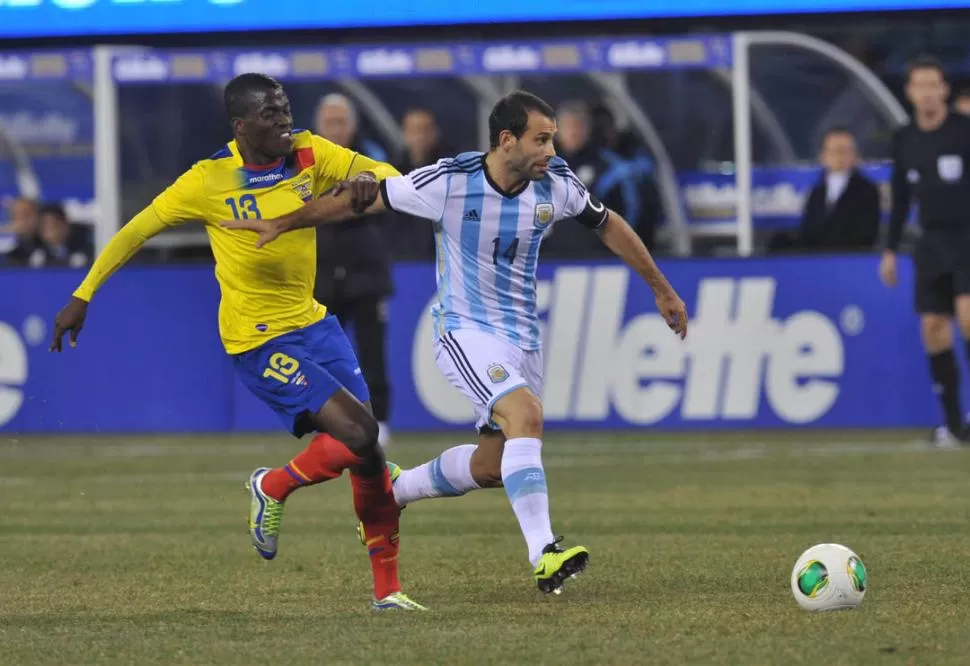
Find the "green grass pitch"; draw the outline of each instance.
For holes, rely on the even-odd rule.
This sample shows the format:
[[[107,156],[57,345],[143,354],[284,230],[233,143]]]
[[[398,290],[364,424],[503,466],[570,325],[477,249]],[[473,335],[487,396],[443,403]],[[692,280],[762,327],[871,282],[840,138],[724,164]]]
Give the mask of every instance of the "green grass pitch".
[[[539,597],[532,584],[524,544],[501,489],[413,504],[402,516],[402,573],[407,592],[433,610],[428,614],[370,612],[369,566],[357,539],[347,480],[299,491],[289,502],[277,560],[264,563],[249,546],[244,478],[256,465],[284,463],[301,445],[282,436],[39,438],[0,438],[0,663],[21,666],[40,664],[566,664],[966,664],[970,658],[970,451],[929,451],[914,443],[922,433],[821,433],[708,435],[616,434],[549,434],[544,449],[555,532],[591,549],[590,568],[558,598]],[[796,558],[807,546],[826,541],[842,542],[861,554],[872,582],[862,607],[852,611],[812,615],[799,609],[790,595],[789,575]],[[407,467],[428,459],[448,445],[471,441],[461,434],[449,437],[398,436],[389,457]]]

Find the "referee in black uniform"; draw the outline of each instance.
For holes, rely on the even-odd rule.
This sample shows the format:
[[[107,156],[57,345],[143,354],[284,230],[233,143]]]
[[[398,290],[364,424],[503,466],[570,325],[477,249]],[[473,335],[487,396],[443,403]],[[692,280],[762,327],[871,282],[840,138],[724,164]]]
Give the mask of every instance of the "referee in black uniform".
[[[963,346],[970,355],[970,172],[970,118],[948,111],[947,101],[950,91],[940,63],[935,58],[923,56],[908,65],[905,92],[914,109],[914,120],[898,130],[894,138],[894,163],[892,179],[892,206],[887,244],[880,264],[880,277],[887,286],[894,286],[897,280],[896,255],[904,225],[914,199],[919,204],[919,220],[922,234],[913,251],[915,274],[915,305],[921,320],[921,332],[934,385],[943,410],[945,426],[934,430],[932,440],[936,445],[949,446],[968,441],[959,392],[960,381],[955,358],[952,320],[955,316],[964,341]]]

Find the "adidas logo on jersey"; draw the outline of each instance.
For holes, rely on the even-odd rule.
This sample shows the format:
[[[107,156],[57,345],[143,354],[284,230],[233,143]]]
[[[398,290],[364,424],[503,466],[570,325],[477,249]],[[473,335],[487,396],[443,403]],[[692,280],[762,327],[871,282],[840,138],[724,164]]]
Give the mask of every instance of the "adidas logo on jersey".
[[[477,210],[471,209],[464,213],[463,218],[464,221],[481,221]]]

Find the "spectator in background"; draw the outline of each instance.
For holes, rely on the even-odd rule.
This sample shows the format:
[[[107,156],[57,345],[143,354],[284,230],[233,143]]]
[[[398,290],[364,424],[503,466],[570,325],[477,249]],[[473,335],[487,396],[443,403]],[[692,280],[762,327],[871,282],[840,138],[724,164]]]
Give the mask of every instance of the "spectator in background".
[[[91,262],[93,252],[88,231],[85,226],[70,223],[62,206],[58,204],[48,204],[40,208],[40,234],[41,244],[39,252],[39,266],[54,266],[78,268],[88,266]]]
[[[584,102],[572,101],[561,105],[557,114],[558,132],[557,137],[558,151],[581,181],[608,207],[620,212],[641,237],[649,249],[653,249],[655,231],[659,217],[658,199],[650,177],[652,162],[627,139],[626,155],[620,153],[619,134],[611,124],[612,132],[607,136],[605,128],[596,126],[589,107]],[[558,225],[553,228],[546,248],[550,254],[578,257],[609,253],[599,243],[591,243],[585,230],[571,225]]]
[[[405,113],[401,121],[402,136],[406,146],[406,150],[400,161],[400,171],[404,173],[436,162],[441,156],[439,130],[436,118],[430,110],[422,108],[412,108]]]
[[[28,198],[20,198],[13,201],[10,211],[10,227],[16,238],[16,246],[4,256],[4,263],[13,266],[33,266],[39,259],[39,252],[41,248],[40,231],[40,205],[35,201]]]
[[[881,214],[878,187],[858,170],[859,157],[853,135],[843,127],[832,127],[824,134],[819,159],[824,170],[806,200],[799,230],[795,235],[777,235],[770,245],[773,250],[794,250],[810,252],[868,252],[873,250],[878,238]]]
[[[599,103],[594,106],[591,113],[593,142],[601,146],[607,159],[613,161],[622,160],[627,162],[636,181],[639,204],[635,222],[631,222],[644,243],[652,253],[655,249],[656,232],[663,217],[663,208],[655,176],[654,163],[645,147],[635,134],[629,130],[621,131],[617,126],[614,115],[605,104]]]
[[[953,101],[953,110],[961,115],[970,116],[970,89],[964,88],[955,97]]]
[[[406,148],[395,167],[403,174],[434,163],[444,154],[441,149],[437,120],[431,111],[423,108],[412,108],[405,113],[401,122],[402,135]],[[434,236],[429,221],[404,214],[395,214],[396,219],[389,224],[386,230],[391,243],[392,252],[395,259],[420,260],[432,260],[434,256]]]
[[[567,163],[573,172],[589,190],[598,196],[604,205],[621,213],[633,224],[617,191],[610,192],[610,196],[605,196],[597,186],[598,179],[607,169],[607,165],[601,158],[598,149],[591,140],[591,121],[588,106],[579,100],[562,103],[557,112],[558,132],[556,136],[557,152]],[[592,255],[609,253],[581,224],[560,224],[550,227],[544,245],[544,250],[547,255],[565,257],[587,257]]]
[[[317,273],[314,297],[336,315],[342,327],[353,332],[363,376],[370,390],[373,412],[380,425],[380,444],[385,447],[389,441],[390,386],[386,365],[386,348],[387,298],[392,292],[390,257],[385,238],[386,214],[363,216],[337,225],[322,225],[317,227]],[[358,118],[355,108],[346,96],[331,93],[320,100],[316,115],[316,133],[336,144],[380,161],[386,161],[386,154],[377,144],[362,139],[358,133]],[[426,228],[426,235],[431,237],[431,230]]]

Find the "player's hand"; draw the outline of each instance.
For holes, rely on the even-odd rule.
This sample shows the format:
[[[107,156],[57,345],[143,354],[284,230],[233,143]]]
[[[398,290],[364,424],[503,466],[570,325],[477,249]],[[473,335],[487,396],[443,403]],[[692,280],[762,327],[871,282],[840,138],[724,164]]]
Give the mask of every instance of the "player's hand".
[[[379,193],[379,182],[372,172],[365,171],[358,174],[351,179],[339,182],[332,190],[334,197],[345,191],[349,191],[351,200],[351,206],[354,213],[358,215],[363,214],[375,201]]]
[[[682,340],[686,337],[688,326],[688,318],[686,305],[671,287],[662,291],[656,295],[656,303],[659,311],[670,328],[677,333]]]
[[[65,333],[69,333],[69,343],[72,348],[76,347],[78,336],[82,329],[85,320],[88,302],[73,296],[70,301],[55,317],[53,336],[49,350],[58,352],[62,351],[62,337]]]
[[[887,250],[883,254],[880,262],[879,271],[880,278],[884,285],[891,288],[896,286],[898,277],[897,274],[897,268],[896,253]]]
[[[286,229],[285,218],[279,218],[267,220],[248,219],[228,220],[220,222],[221,226],[228,229],[247,230],[256,232],[258,236],[255,247],[260,248],[279,237]]]

